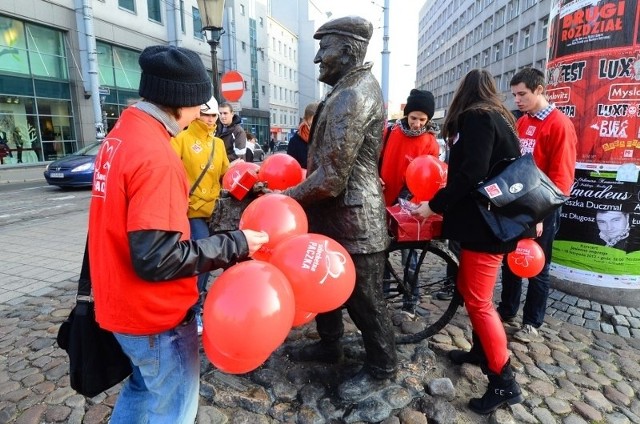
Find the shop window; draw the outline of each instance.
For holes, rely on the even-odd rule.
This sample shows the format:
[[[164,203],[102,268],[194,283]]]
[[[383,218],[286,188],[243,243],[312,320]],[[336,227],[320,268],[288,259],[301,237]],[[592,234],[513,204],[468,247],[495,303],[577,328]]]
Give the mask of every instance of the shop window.
[[[138,63],[139,53],[135,51],[116,47],[113,50],[115,76],[116,86],[121,88],[130,89],[138,89],[141,76],[141,72]]]

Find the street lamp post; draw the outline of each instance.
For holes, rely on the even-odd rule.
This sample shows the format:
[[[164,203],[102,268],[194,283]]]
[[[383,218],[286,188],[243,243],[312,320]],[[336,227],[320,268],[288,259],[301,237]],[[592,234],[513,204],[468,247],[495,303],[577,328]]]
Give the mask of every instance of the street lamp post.
[[[217,59],[217,48],[224,30],[222,26],[224,7],[224,0],[197,0],[199,10],[202,24],[202,29],[204,33],[211,50],[212,70],[212,78],[213,94],[217,101],[221,101]]]

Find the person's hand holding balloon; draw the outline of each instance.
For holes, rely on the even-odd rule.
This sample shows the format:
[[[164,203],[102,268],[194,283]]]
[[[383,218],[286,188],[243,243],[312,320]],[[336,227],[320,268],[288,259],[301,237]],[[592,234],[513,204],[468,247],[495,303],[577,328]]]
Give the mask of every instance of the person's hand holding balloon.
[[[264,231],[256,231],[248,229],[243,229],[242,231],[246,238],[249,250],[249,256],[251,256],[265,244],[269,242],[269,238],[268,234]]]

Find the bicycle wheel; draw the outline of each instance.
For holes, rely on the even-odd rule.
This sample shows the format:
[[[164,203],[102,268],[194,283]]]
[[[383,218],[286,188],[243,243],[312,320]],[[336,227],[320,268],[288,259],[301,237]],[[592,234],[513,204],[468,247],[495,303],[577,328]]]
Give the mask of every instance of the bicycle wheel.
[[[402,310],[409,314],[427,320],[427,325],[424,330],[414,334],[398,336],[397,343],[416,343],[437,333],[448,324],[462,303],[462,299],[455,289],[455,279],[458,268],[458,259],[448,248],[444,241],[432,240],[419,245],[412,243],[405,244],[397,243],[389,253],[385,268],[384,291],[391,310]],[[415,249],[422,246],[414,266],[410,259],[410,255],[405,255],[404,261],[402,251],[408,248]]]

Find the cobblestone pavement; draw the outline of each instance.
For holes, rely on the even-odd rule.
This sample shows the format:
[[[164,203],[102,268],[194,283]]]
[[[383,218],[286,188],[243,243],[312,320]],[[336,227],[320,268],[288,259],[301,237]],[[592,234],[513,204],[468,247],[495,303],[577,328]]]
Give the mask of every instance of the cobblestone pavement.
[[[509,346],[517,376],[527,398],[523,404],[501,409],[488,416],[475,415],[466,406],[468,398],[484,393],[487,381],[477,366],[455,366],[447,358],[447,351],[458,348],[469,348],[470,326],[466,313],[460,309],[450,324],[438,334],[419,343],[398,346],[401,368],[395,379],[380,387],[372,387],[365,398],[342,402],[334,392],[338,383],[358,370],[364,353],[357,330],[347,319],[345,361],[336,365],[293,362],[287,352],[318,338],[313,324],[292,330],[287,341],[257,370],[245,375],[228,375],[215,370],[203,354],[199,423],[317,423],[336,422],[438,423],[640,423],[640,312],[636,309],[599,304],[554,290],[550,297],[547,321],[540,331],[544,339],[538,343],[522,344],[510,339]],[[86,210],[49,219],[43,219],[0,227],[0,244],[3,248],[0,277],[0,423],[106,423],[120,387],[89,399],[76,394],[69,386],[67,356],[55,343],[56,330],[72,308],[86,229]],[[401,314],[392,315],[399,333],[412,334],[424,328],[426,321],[438,315],[446,303],[424,298],[419,312],[430,311],[430,316],[411,321]]]

